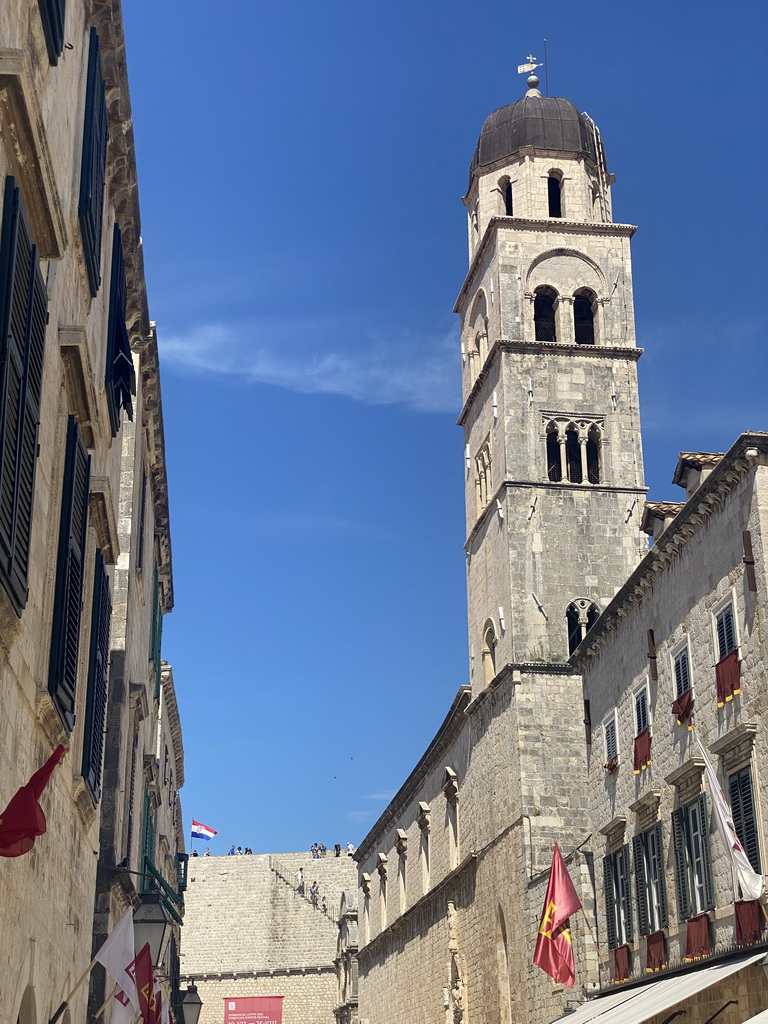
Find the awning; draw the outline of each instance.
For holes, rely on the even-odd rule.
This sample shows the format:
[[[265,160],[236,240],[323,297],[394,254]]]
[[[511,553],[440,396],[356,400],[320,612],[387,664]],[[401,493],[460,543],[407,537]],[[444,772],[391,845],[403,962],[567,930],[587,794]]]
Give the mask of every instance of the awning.
[[[551,1024],[586,1024],[593,1021],[597,1024],[643,1024],[656,1014],[670,1008],[735,973],[766,957],[764,950],[758,953],[659,979],[637,988],[613,991],[605,996],[596,998],[580,1006],[574,1013],[563,1015]]]

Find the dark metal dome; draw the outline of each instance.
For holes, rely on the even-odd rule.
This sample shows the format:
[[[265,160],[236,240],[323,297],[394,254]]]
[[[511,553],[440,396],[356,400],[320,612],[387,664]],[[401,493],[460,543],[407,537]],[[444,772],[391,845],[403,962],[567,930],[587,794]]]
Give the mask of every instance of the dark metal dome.
[[[587,117],[579,113],[572,103],[563,98],[526,95],[517,101],[492,112],[484,122],[470,168],[470,177],[476,169],[510,157],[526,145],[537,149],[573,153],[581,153],[597,161],[594,136]]]

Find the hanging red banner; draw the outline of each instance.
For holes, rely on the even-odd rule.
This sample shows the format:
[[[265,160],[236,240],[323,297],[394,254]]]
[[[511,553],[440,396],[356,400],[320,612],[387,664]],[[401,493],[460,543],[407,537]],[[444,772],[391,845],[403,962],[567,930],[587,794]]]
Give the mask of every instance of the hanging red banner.
[[[224,998],[224,1024],[282,1024],[282,1012],[283,996],[263,996],[261,997]]]

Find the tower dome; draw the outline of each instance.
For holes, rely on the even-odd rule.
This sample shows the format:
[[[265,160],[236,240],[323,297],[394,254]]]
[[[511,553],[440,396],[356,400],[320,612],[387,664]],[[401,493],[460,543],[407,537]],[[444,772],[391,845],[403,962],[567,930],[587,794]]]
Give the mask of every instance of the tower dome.
[[[571,154],[582,154],[597,162],[595,139],[589,119],[567,99],[556,97],[541,97],[534,88],[528,94],[515,102],[493,111],[484,122],[470,168],[470,179],[475,170],[509,158],[525,147]]]

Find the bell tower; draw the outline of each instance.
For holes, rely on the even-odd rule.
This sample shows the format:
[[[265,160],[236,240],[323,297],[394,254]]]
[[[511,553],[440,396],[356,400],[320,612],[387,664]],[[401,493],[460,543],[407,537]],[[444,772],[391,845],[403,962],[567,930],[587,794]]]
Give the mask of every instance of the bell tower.
[[[641,558],[646,547],[639,526],[644,494],[636,362],[642,351],[635,346],[630,240],[636,228],[612,221],[611,184],[600,133],[593,121],[564,98],[541,97],[536,76],[530,76],[525,97],[488,115],[471,162],[468,192],[469,270],[455,307],[461,321],[464,464],[466,483],[466,544],[472,693],[478,694],[507,665],[534,678],[563,663]]]

